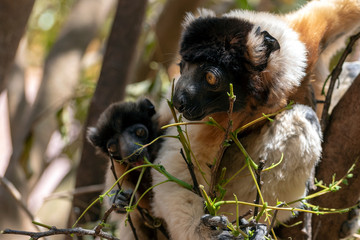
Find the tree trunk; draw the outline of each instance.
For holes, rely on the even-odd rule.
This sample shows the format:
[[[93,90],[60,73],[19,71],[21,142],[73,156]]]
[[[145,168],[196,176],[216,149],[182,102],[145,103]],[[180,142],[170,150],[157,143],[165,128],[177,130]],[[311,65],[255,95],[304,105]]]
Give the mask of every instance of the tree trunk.
[[[22,36],[25,30],[28,19],[34,4],[34,0],[20,0],[16,1],[10,0],[2,0],[0,3],[0,56],[0,93],[6,88],[6,76],[12,66],[19,43]]]
[[[20,157],[23,152],[24,143],[30,135],[34,140],[30,154],[31,164],[33,169],[33,173],[37,176],[26,182],[31,185],[35,183],[44,166],[46,148],[52,133],[57,129],[56,112],[61,108],[62,104],[72,98],[79,78],[81,60],[90,42],[98,32],[99,29],[105,21],[111,8],[113,0],[102,1],[94,0],[78,0],[74,6],[56,41],[52,47],[45,61],[43,78],[33,107],[29,115],[24,113],[22,117],[21,122],[17,128],[17,132],[13,133],[13,149],[17,149],[12,153],[10,164],[6,176],[25,194],[26,184],[23,184],[25,179],[14,179],[13,176],[19,175],[15,173],[18,163]]]
[[[328,125],[324,132],[322,160],[316,168],[316,178],[318,181],[323,180],[327,186],[331,183],[333,174],[336,174],[337,180],[344,176],[357,159],[356,166],[353,172],[354,176],[348,180],[348,185],[342,184],[340,191],[328,193],[322,196],[310,200],[310,203],[321,207],[342,209],[356,205],[360,195],[360,168],[359,164],[360,148],[360,142],[359,138],[360,132],[360,107],[358,97],[360,94],[360,74],[354,81],[332,112]],[[357,221],[357,216],[352,213],[322,215],[320,216],[312,215],[311,238],[304,232],[302,224],[296,226],[291,228],[279,227],[276,235],[282,239],[286,239],[290,238],[298,240],[317,239],[336,240],[344,237],[350,233],[345,231],[351,222],[350,216],[354,216],[353,222]],[[304,221],[304,214],[301,213],[295,218],[290,221],[289,225],[293,224],[300,221]]]
[[[360,87],[360,74],[354,81],[343,97],[334,109],[331,115],[330,121],[325,131],[324,136],[322,160],[316,169],[316,179],[324,181],[327,185],[331,183],[333,174],[336,174],[336,180],[345,175],[355,161],[359,160],[360,152],[360,142],[359,138],[360,134],[360,107],[359,103]],[[349,185],[343,185],[339,191],[321,196],[311,201],[311,203],[322,207],[333,208],[340,208],[349,207],[355,205],[359,199],[360,195],[360,170],[359,161],[357,161],[356,166],[353,172],[354,176],[348,180]],[[313,236],[318,237],[312,239],[328,239],[326,240],[338,239],[345,236],[340,235],[342,224],[348,219],[349,213],[343,214],[335,214],[319,216],[313,216],[312,225]],[[341,234],[346,234],[343,231]]]
[[[157,44],[153,53],[146,62],[143,58],[144,53],[140,54],[137,64],[134,79],[131,81],[138,82],[142,81],[151,76],[156,72],[150,68],[150,63],[154,61],[163,64],[167,68],[172,64],[177,55],[178,49],[178,45],[182,29],[181,23],[183,22],[184,18],[186,12],[193,12],[200,4],[204,0],[168,0],[165,5],[157,21],[155,28],[156,39]]]
[[[101,72],[94,95],[91,102],[85,127],[84,134],[84,139],[86,139],[86,129],[90,126],[94,126],[99,116],[104,109],[112,103],[123,99],[125,94],[125,88],[130,78],[133,67],[135,52],[139,36],[141,32],[147,1],[143,0],[134,1],[130,0],[119,0],[116,14],[108,41]],[[96,155],[94,147],[84,140],[84,144],[80,164],[77,169],[76,188],[79,187],[99,184],[104,182],[105,170],[107,166],[107,161],[101,157]],[[99,196],[99,192],[80,195],[76,195],[73,200],[73,206],[76,211],[76,217],[83,212],[85,208],[95,199]],[[95,220],[99,219],[96,211],[88,214],[88,219]],[[74,220],[70,219],[71,224]]]
[[[20,41],[25,31],[27,22],[34,4],[34,0],[21,0],[17,1],[9,0],[2,0],[0,3],[0,74],[0,93],[7,88],[8,75],[13,65],[17,49]],[[28,218],[25,212],[20,209],[17,204],[6,189],[0,183],[0,211],[2,215],[0,222],[0,228],[4,227],[6,222],[8,226],[13,226],[19,229],[24,229],[35,230],[28,222]]]

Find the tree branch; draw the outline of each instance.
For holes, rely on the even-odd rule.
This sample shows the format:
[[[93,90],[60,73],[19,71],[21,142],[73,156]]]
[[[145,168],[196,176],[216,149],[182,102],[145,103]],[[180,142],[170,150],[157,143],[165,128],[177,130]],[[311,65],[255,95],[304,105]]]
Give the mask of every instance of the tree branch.
[[[183,149],[181,149],[180,152],[184,160],[187,165],[189,171],[192,179],[193,181],[193,185],[195,186],[193,186],[195,193],[199,195],[201,197],[202,197],[199,187],[199,186],[196,176],[194,172],[194,166],[192,162],[191,161],[187,161],[183,151]]]
[[[347,57],[351,52],[353,47],[356,42],[360,37],[360,32],[350,37],[350,41],[343,53],[335,68],[333,70],[330,75],[331,77],[329,86],[325,101],[323,110],[321,118],[321,125],[322,131],[324,131],[328,122],[328,119],[329,113],[328,113],[331,102],[332,95],[336,81],[338,78],[342,70],[342,67]],[[326,83],[325,81],[324,85],[324,87]],[[324,90],[323,88],[323,92],[324,94]]]
[[[55,235],[67,235],[74,234],[78,236],[82,236],[87,235],[92,236],[96,236],[107,239],[112,240],[117,240],[119,239],[115,237],[110,234],[103,231],[102,230],[103,227],[111,213],[116,209],[116,205],[112,205],[104,214],[104,215],[100,222],[93,230],[86,229],[80,228],[82,227],[74,228],[59,229],[55,226],[49,227],[48,226],[38,223],[34,225],[40,225],[49,228],[49,231],[37,232],[21,231],[9,229],[5,229],[5,230],[0,232],[2,234],[7,234],[24,235],[32,237],[30,238],[36,240],[40,238]]]
[[[101,230],[100,230],[97,234],[95,230],[84,229],[80,227],[75,228],[59,229],[55,227],[51,227],[50,230],[41,232],[35,232],[21,231],[9,229],[5,229],[4,231],[1,231],[1,234],[9,234],[22,235],[29,236],[33,239],[36,240],[43,237],[55,235],[67,235],[74,234],[78,236],[82,236],[87,235],[92,236],[96,236],[110,240],[119,240],[119,239]]]
[[[221,145],[216,159],[215,164],[211,169],[211,180],[210,184],[209,193],[210,198],[214,198],[216,195],[215,189],[217,178],[217,174],[221,161],[222,158],[226,148],[227,148],[226,143],[227,140],[228,142],[230,132],[232,131],[232,116],[234,104],[236,97],[233,93],[233,87],[231,83],[230,87],[229,100],[228,120],[228,124],[225,135],[224,134],[224,139]]]
[[[259,165],[257,171],[255,171],[256,175],[257,179],[256,177],[257,183],[258,184],[260,191],[261,189],[261,184],[262,186],[261,179],[261,173],[264,167],[265,163],[265,161],[264,160],[260,160]],[[260,199],[260,195],[258,191],[257,193],[255,203],[255,204],[259,204]],[[256,217],[258,213],[258,207],[255,207],[254,210],[254,217]]]
[[[20,193],[16,188],[8,179],[4,177],[0,177],[0,184],[8,191],[11,196],[16,202],[26,213],[29,217],[30,219],[34,220],[34,216],[33,215],[24,203],[22,202]]]

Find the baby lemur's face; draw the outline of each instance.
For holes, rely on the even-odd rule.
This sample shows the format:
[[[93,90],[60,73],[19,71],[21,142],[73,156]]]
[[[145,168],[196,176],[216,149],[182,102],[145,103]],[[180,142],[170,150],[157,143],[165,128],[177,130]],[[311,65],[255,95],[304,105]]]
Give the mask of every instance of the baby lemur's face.
[[[143,164],[145,158],[149,160],[149,153],[147,148],[140,149],[142,146],[150,142],[149,136],[149,132],[148,128],[144,125],[139,123],[130,126],[125,129],[121,131],[114,129],[114,135],[108,140],[106,144],[107,150],[108,155],[117,160],[122,160],[134,166]]]
[[[155,109],[152,103],[148,99],[143,99],[136,102],[125,102],[115,103],[108,107],[101,115],[95,127],[89,128],[87,136],[89,141],[102,153],[117,160],[121,160],[133,166],[141,165],[146,157],[151,162],[154,149],[153,145],[142,149],[142,146],[150,142],[157,137],[157,121],[153,118],[155,114]]]

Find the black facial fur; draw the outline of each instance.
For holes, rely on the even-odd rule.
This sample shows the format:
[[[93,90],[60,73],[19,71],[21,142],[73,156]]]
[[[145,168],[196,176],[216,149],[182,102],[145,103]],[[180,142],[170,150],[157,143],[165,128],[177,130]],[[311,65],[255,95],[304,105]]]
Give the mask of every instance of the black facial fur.
[[[190,23],[183,33],[180,46],[180,53],[184,62],[197,63],[205,63],[203,62],[211,63],[222,66],[226,68],[242,72],[244,64],[238,65],[237,63],[246,61],[245,54],[247,49],[246,48],[247,35],[253,27],[252,23],[233,18],[220,18],[210,17],[208,18],[199,18]]]
[[[234,81],[233,75],[224,68],[210,64],[192,64],[184,63],[184,69],[180,78],[176,86],[173,98],[173,102],[178,111],[183,113],[184,117],[190,120],[199,120],[212,113],[222,111],[229,108],[229,102],[227,92],[229,92],[229,84]],[[216,79],[215,84],[209,84],[207,81],[206,76],[210,72]],[[245,95],[242,88],[235,88],[235,94],[240,98]],[[238,99],[236,105],[243,103],[244,99]]]
[[[259,26],[255,34],[260,35],[263,39],[259,48],[248,47],[248,35],[255,26],[251,23],[241,19],[233,18],[200,17],[189,24],[186,28],[182,36],[180,51],[182,59],[180,64],[181,72],[181,76],[177,82],[174,97],[174,105],[188,120],[200,120],[212,113],[218,112],[227,111],[229,107],[229,102],[227,92],[229,92],[229,84],[232,83],[234,87],[234,92],[236,99],[234,106],[235,111],[241,110],[245,105],[249,96],[251,96],[260,101],[265,102],[269,93],[268,88],[262,82],[261,73],[266,67],[270,54],[280,48],[279,43],[266,31],[261,32]],[[208,84],[206,76],[209,71],[216,76],[215,84]],[[251,56],[256,54],[256,62]]]
[[[136,102],[120,102],[110,105],[100,116],[95,128],[89,128],[87,136],[89,141],[103,153],[118,160],[124,159],[133,153],[143,145],[149,143],[159,135],[157,122],[154,118],[155,113],[155,109],[152,103],[147,99],[143,99]],[[146,148],[129,158],[124,160],[130,163],[134,164],[142,162],[144,157],[151,161],[154,159],[154,155],[157,151],[157,145],[156,143]]]

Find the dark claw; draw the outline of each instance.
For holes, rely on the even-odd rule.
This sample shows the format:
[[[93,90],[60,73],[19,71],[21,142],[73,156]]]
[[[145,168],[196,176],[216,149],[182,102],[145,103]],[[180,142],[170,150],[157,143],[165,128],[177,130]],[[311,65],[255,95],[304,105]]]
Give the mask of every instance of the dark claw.
[[[228,219],[224,216],[214,216],[207,214],[201,218],[201,224],[205,226],[210,231],[205,235],[210,236],[210,240],[242,240],[245,238],[241,235],[235,237],[227,227]],[[267,233],[267,227],[265,224],[255,223],[250,223],[242,218],[240,221],[240,229],[247,234],[253,232],[252,236],[248,239],[253,240],[264,240]]]
[[[255,227],[255,231],[253,236],[249,239],[252,240],[265,240],[265,238],[267,231],[267,226],[263,224],[257,224]]]
[[[234,240],[239,238],[236,238],[236,237],[232,235],[230,231],[224,231],[222,232],[214,239],[219,240]]]
[[[214,216],[207,214],[201,218],[201,222],[206,226],[212,228],[217,228],[226,229],[227,227],[227,218],[223,216]]]
[[[207,235],[210,236],[210,239],[215,240],[234,240],[235,238],[231,233],[227,227],[228,219],[224,216],[211,216],[213,215],[205,214],[201,219],[201,224],[207,228],[208,230]]]

